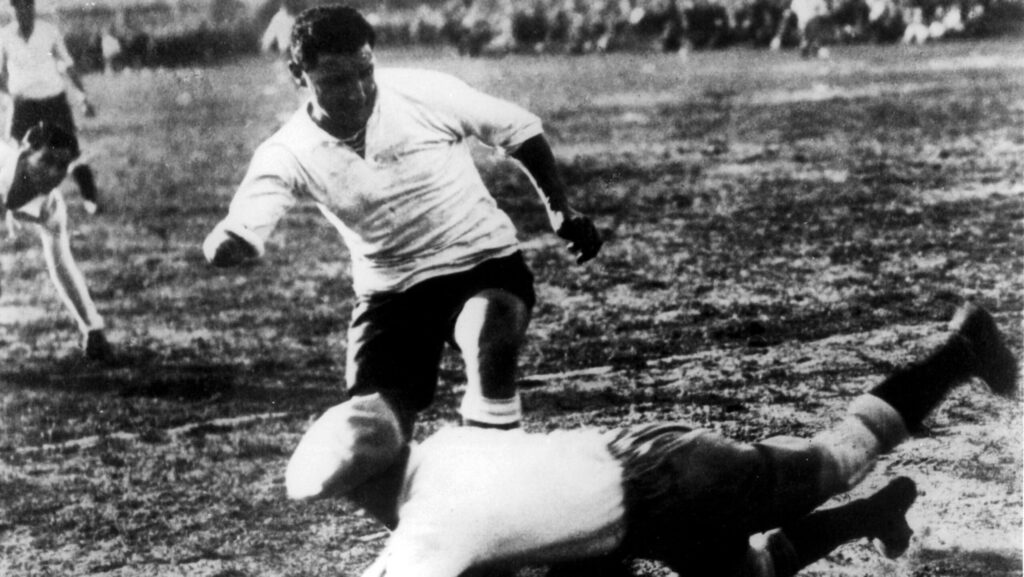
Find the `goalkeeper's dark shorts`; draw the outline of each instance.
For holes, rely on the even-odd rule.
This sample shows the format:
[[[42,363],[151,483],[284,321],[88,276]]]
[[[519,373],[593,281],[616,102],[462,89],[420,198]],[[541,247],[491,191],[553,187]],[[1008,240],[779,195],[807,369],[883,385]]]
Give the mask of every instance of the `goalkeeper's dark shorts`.
[[[780,437],[756,443],[740,443],[711,431],[678,425],[662,424],[623,429],[609,445],[609,449],[623,464],[627,531],[622,550],[623,555],[663,560],[677,571],[685,570],[687,575],[731,576],[747,574],[749,540],[752,535],[772,529],[806,516],[831,496],[823,491],[821,479],[831,467],[829,454],[823,447],[802,439]]]

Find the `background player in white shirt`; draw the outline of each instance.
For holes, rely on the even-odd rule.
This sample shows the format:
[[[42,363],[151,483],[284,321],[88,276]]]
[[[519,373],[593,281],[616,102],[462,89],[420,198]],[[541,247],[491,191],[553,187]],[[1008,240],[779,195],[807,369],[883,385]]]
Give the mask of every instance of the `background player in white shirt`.
[[[35,0],[10,0],[15,13],[15,20],[0,30],[0,89],[10,95],[13,100],[6,133],[15,142],[20,141],[28,129],[43,120],[76,135],[77,130],[66,92],[66,85],[69,80],[82,97],[82,105],[86,116],[93,116],[95,112],[65,44],[63,36],[54,24],[36,18]],[[87,163],[77,162],[70,166],[70,174],[85,202],[85,208],[91,214],[98,210],[98,193],[93,172]]]
[[[347,7],[323,6],[301,12],[292,31],[290,70],[299,83],[309,89],[311,97],[282,128],[259,147],[225,217],[206,238],[203,252],[215,266],[231,266],[260,255],[277,222],[301,198],[312,199],[346,242],[351,254],[356,305],[349,330],[347,384],[350,395],[382,393],[397,407],[404,429],[411,430],[417,412],[428,406],[434,396],[441,353],[446,341],[458,346],[466,363],[467,389],[460,412],[468,424],[506,428],[518,426],[521,412],[514,372],[534,301],[533,279],[519,251],[515,228],[485,187],[472,159],[468,141],[472,136],[516,158],[539,189],[555,232],[568,242],[579,263],[595,257],[602,243],[592,221],[571,208],[539,119],[514,104],[489,96],[446,74],[422,70],[375,70],[374,30],[358,12]]]
[[[42,242],[44,255],[51,278],[63,303],[75,319],[83,337],[83,347],[88,359],[108,361],[112,358],[112,350],[105,336],[103,319],[98,312],[71,252],[67,223],[67,209],[61,192],[57,187],[65,177],[68,166],[79,154],[78,143],[74,135],[47,123],[42,123],[28,130],[19,147],[0,142],[0,192],[9,227],[18,228],[28,225],[35,229]]]
[[[777,437],[754,443],[739,443],[712,432],[675,424],[652,424],[602,432],[586,429],[540,434],[461,427],[442,430],[418,445],[407,440],[388,401],[377,395],[356,397],[329,410],[306,431],[287,467],[285,482],[290,498],[348,497],[394,530],[383,553],[363,577],[455,577],[486,574],[528,564],[556,563],[556,575],[628,575],[623,562],[632,558],[658,559],[687,577],[788,577],[846,542],[861,538],[878,539],[886,556],[898,556],[906,550],[912,531],[903,517],[917,496],[913,481],[899,478],[874,496],[831,509],[815,510],[830,498],[853,488],[870,472],[878,456],[890,451],[917,429],[953,387],[978,376],[998,395],[1013,396],[1017,389],[1018,366],[988,311],[969,303],[955,314],[947,341],[923,360],[899,369],[852,402],[846,417],[832,428],[807,439]],[[761,543],[750,538],[767,532]]]

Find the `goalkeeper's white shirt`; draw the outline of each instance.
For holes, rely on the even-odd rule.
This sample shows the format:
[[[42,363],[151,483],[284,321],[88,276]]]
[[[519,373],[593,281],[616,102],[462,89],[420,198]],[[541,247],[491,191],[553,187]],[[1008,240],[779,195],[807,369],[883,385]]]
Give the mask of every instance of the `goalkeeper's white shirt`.
[[[543,435],[460,427],[442,430],[412,449],[398,506],[399,523],[380,559],[364,573],[364,577],[456,577],[480,562],[514,562],[526,560],[537,563],[583,558],[609,553],[622,542],[625,532],[625,513],[621,463],[608,450],[609,437],[595,430],[561,431]]]
[[[217,232],[232,231],[253,246],[259,256],[276,225],[301,196],[311,198],[343,238],[351,254],[354,288],[357,295],[400,291],[429,278],[467,270],[489,259],[513,254],[518,248],[515,228],[485,187],[474,164],[467,139],[472,136],[488,145],[512,152],[526,140],[543,132],[538,117],[511,103],[479,92],[451,75],[426,70],[382,69],[375,74],[379,94],[366,128],[365,159],[315,125],[305,105],[255,152],[251,165],[230,206],[229,213],[206,242],[207,256],[215,252]]]

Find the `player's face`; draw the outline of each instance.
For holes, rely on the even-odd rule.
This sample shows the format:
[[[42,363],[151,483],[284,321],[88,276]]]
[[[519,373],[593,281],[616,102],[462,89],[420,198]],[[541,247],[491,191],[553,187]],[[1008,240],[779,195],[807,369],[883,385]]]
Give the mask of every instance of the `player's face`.
[[[364,45],[362,49],[354,54],[327,53],[318,56],[316,66],[310,70],[303,72],[303,79],[311,91],[315,103],[327,124],[342,130],[357,130],[364,127],[372,112],[377,94],[377,88],[374,78],[374,61],[373,52],[369,45]]]
[[[74,157],[73,153],[67,149],[44,146],[40,148],[28,150],[19,160],[21,164],[21,177],[24,183],[30,186],[39,194],[45,193],[57,187],[63,180],[67,174],[67,170]]]

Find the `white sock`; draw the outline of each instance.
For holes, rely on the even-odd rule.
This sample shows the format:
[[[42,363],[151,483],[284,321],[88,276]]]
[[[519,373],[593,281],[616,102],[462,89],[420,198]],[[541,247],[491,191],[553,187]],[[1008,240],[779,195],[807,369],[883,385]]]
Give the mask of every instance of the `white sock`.
[[[467,392],[464,396],[460,408],[460,412],[464,420],[484,425],[505,428],[518,425],[522,417],[522,410],[520,397],[517,392],[513,397],[504,399],[493,399],[484,397],[480,395]]]
[[[878,456],[891,450],[909,435],[899,414],[889,405],[877,397],[868,394],[858,397],[851,405],[847,417],[831,429],[818,434],[811,441],[827,448],[833,459],[836,470],[832,472],[836,477],[825,482],[829,490],[846,491],[857,485],[872,469]]]

